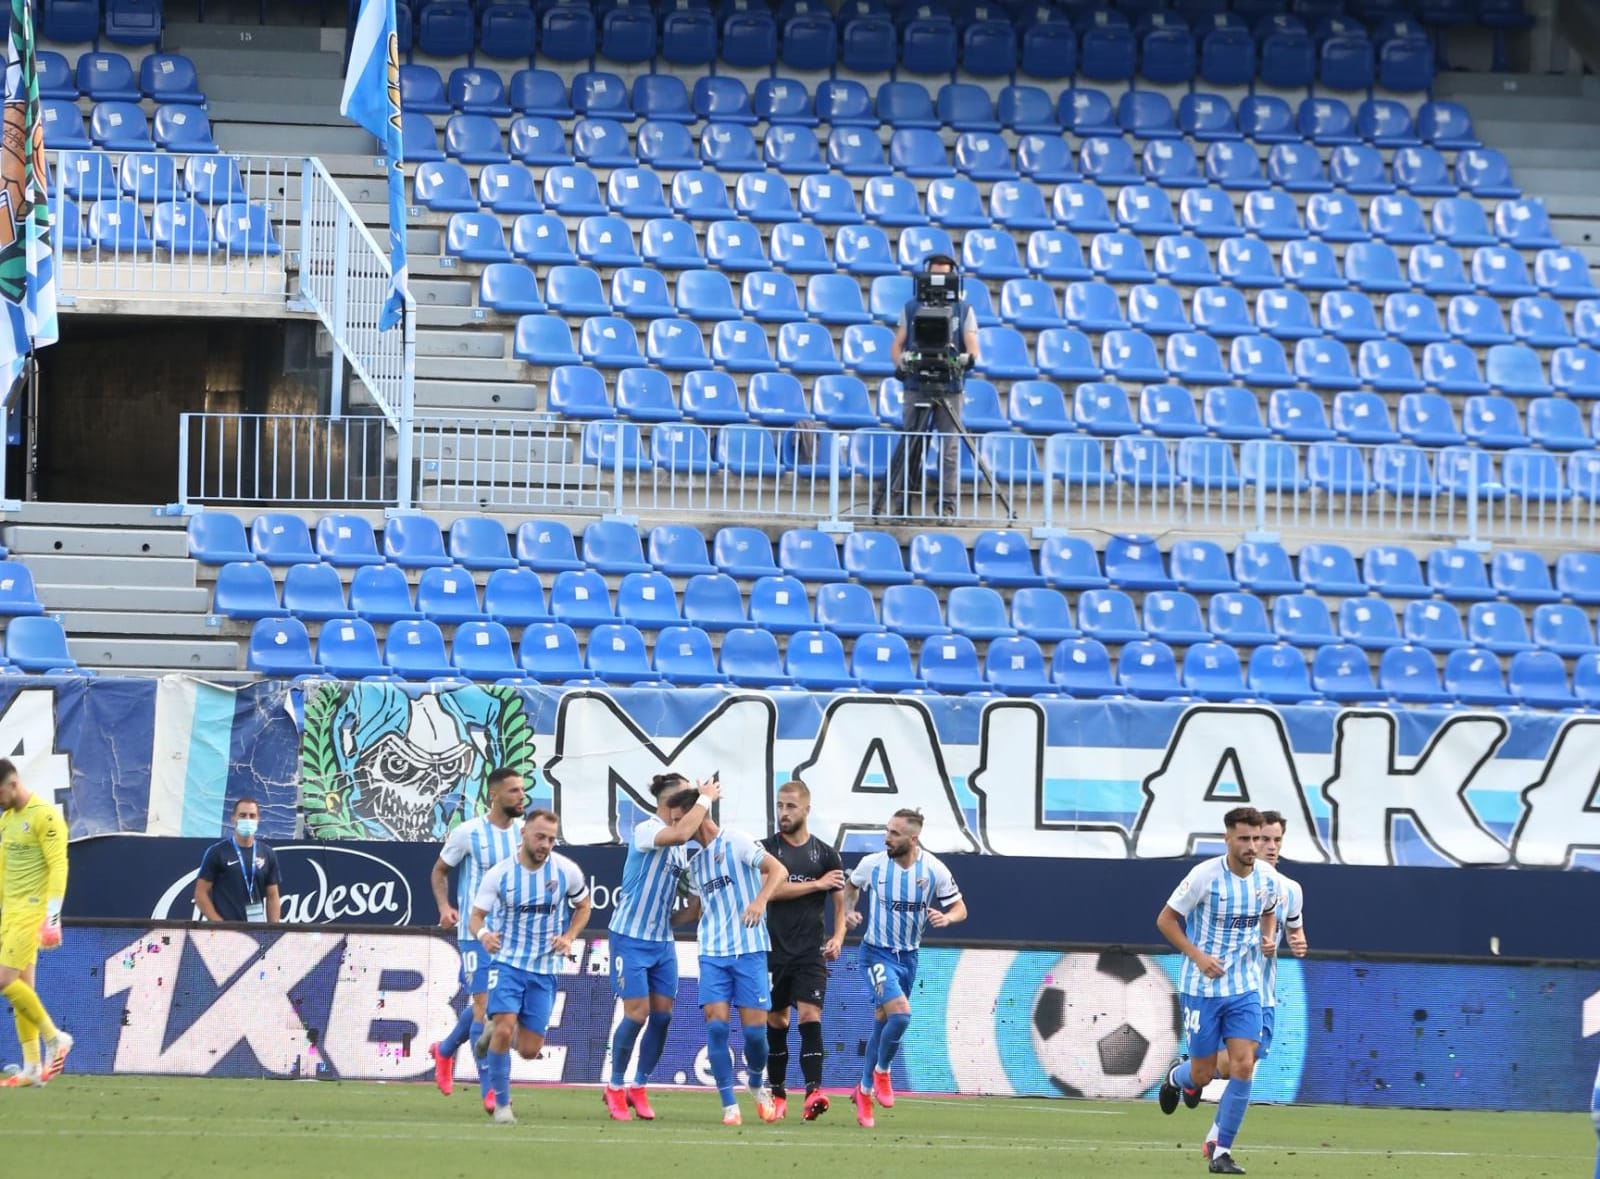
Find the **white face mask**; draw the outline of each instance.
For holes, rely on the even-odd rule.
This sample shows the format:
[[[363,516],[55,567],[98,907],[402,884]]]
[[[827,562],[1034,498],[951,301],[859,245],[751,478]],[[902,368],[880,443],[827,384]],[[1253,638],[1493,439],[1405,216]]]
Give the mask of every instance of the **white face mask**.
[[[236,821],[235,827],[237,836],[241,838],[253,838],[257,832],[258,820],[251,818],[244,818]]]

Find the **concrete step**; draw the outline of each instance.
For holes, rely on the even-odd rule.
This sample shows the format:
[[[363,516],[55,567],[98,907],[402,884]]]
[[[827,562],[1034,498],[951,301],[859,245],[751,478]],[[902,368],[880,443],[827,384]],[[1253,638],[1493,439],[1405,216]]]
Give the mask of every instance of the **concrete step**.
[[[1577,151],[1592,150],[1595,142],[1592,126],[1581,123],[1532,123],[1519,118],[1491,118],[1475,121],[1475,129],[1484,143],[1496,145],[1509,156],[1511,152],[1529,149],[1553,150],[1560,148],[1569,148]],[[1600,109],[1592,113],[1600,120]]]
[[[70,610],[61,612],[63,625],[70,636],[77,639],[97,637],[136,637],[145,638],[213,640],[223,636],[222,626],[227,620],[215,615],[148,613],[103,610]]]
[[[542,408],[542,397],[532,385],[511,383],[489,384],[468,380],[426,379],[421,374],[422,363],[419,359],[415,395],[415,403],[419,415],[449,416],[457,414],[472,416],[501,416],[509,412],[539,412]]]
[[[1458,70],[1440,73],[1435,80],[1434,91],[1437,98],[1461,101],[1476,96],[1499,96],[1520,95],[1554,98],[1578,98],[1585,94],[1583,79],[1575,75],[1494,73]]]
[[[413,278],[410,284],[410,290],[419,310],[419,326],[423,321],[420,317],[424,308],[437,306],[442,307],[471,307],[474,290],[472,285],[453,276],[448,278],[426,279]]]
[[[336,76],[324,77],[296,77],[292,90],[287,90],[282,76],[263,74],[234,73],[206,79],[205,85],[208,101],[208,112],[214,121],[219,117],[219,107],[241,105],[254,106],[258,112],[263,105],[270,105],[275,109],[319,106],[325,122],[330,121],[329,112],[336,114],[343,89],[342,79]],[[244,121],[261,121],[258,113]]]
[[[436,460],[442,463],[500,460],[529,464],[564,464],[572,461],[577,449],[577,435],[557,431],[550,434],[496,433],[485,431],[482,435],[425,432],[417,439],[415,450],[418,459],[424,461]]]
[[[190,588],[195,585],[198,563],[189,559],[134,557],[111,557],[43,555],[30,557],[27,563],[39,586],[94,586],[117,587],[114,592],[120,593],[122,587]]]
[[[168,516],[162,505],[103,504],[24,501],[17,510],[8,514],[5,520],[6,525],[81,525],[93,527],[142,527],[169,528],[182,532],[187,522],[180,517]]]
[[[507,339],[503,331],[471,331],[419,330],[416,334],[416,354],[419,365],[428,357],[456,359],[463,358],[505,360]]]
[[[109,529],[14,525],[5,529],[6,542],[12,550],[25,556],[54,554],[103,556],[187,558],[187,539],[184,533],[173,530],[149,529]]]
[[[517,383],[526,382],[527,368],[523,361],[515,359],[462,358],[426,357],[418,355],[414,372],[417,380],[443,380]]]
[[[168,20],[163,28],[163,47],[170,52],[179,52],[192,56],[197,52],[226,50],[245,56],[259,52],[281,51],[295,53],[314,53],[330,48],[326,33],[334,32],[342,45],[343,30],[326,30],[316,27],[241,25],[227,23]]]
[[[239,643],[229,640],[210,641],[177,639],[167,640],[144,638],[68,637],[69,650],[79,664],[93,668],[125,666],[163,667],[169,670],[238,670],[242,667]]]
[[[210,99],[208,79],[243,76],[277,76],[290,85],[297,85],[302,78],[318,79],[342,76],[342,55],[319,50],[301,51],[289,49],[219,49],[201,48],[189,53]]]
[[[208,611],[210,604],[210,590],[203,587],[110,586],[96,585],[47,585],[38,587],[39,597],[50,611],[100,611],[117,608],[148,614],[158,612],[165,616]]]
[[[502,317],[492,311],[465,305],[442,305],[422,304],[419,300],[416,319],[418,328],[469,328],[481,331],[505,332],[511,325],[501,321]],[[493,355],[504,355],[499,351]]]
[[[372,146],[372,135],[358,126],[326,126],[316,128],[238,122],[213,125],[215,139],[224,151],[248,154],[295,156],[310,154],[319,156],[329,150],[359,152]]]

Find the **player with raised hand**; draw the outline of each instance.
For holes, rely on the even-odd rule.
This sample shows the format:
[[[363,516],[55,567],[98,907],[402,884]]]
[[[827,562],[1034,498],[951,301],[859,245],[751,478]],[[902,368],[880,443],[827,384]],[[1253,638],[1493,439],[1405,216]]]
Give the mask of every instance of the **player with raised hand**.
[[[518,770],[502,767],[491,771],[487,783],[488,805],[484,814],[457,825],[446,839],[429,878],[443,928],[456,928],[461,968],[461,984],[470,996],[448,1036],[428,1049],[433,1060],[436,1087],[446,1096],[452,1095],[455,1055],[463,1044],[476,1042],[485,1027],[490,956],[471,932],[467,918],[479,886],[489,869],[517,854],[521,836],[521,820],[526,804],[525,782]],[[492,1115],[496,1104],[486,1070],[479,1069],[480,1093],[486,1112]],[[455,905],[448,896],[448,875],[452,868],[458,869]]]
[[[661,1056],[678,993],[678,948],[672,939],[672,909],[690,859],[685,848],[723,791],[716,778],[692,788],[683,774],[658,774],[650,780],[650,796],[656,800],[655,814],[635,824],[628,838],[628,858],[622,869],[622,885],[611,918],[611,990],[622,1002],[622,1016],[611,1036],[611,1075],[604,1089],[606,1110],[621,1123],[637,1114],[647,1122],[656,1120],[646,1085]],[[633,1084],[623,1087],[635,1043],[639,1043],[639,1063],[634,1067]]]
[[[873,1101],[889,1109],[895,1103],[890,1067],[911,1020],[909,997],[915,982],[919,949],[925,926],[944,928],[967,919],[967,909],[952,875],[939,859],[919,846],[923,819],[919,810],[903,809],[896,811],[885,827],[885,850],[864,857],[849,876],[844,899],[848,926],[853,929],[864,921],[857,907],[863,893],[871,897],[860,954],[861,966],[874,998],[875,1024],[867,1047],[862,1077],[851,1093],[860,1126],[874,1127]]]
[[[767,1053],[766,1019],[771,1005],[768,966],[771,943],[766,922],[767,904],[786,878],[781,862],[750,836],[733,830],[723,830],[708,816],[702,820],[697,836],[702,849],[689,860],[688,878],[698,905],[699,994],[707,1025],[708,1058],[722,1104],[724,1125],[740,1125],[743,1119],[734,1094],[734,1069],[729,1047],[730,1007],[739,1007],[744,1036],[748,1081],[762,1122],[776,1121],[776,1110],[771,1091],[764,1082]]]
[[[22,1070],[0,1082],[3,1087],[41,1086],[62,1072],[73,1042],[71,1036],[58,1029],[34,989],[37,952],[57,948],[62,942],[61,913],[67,882],[68,825],[60,810],[50,802],[30,792],[21,783],[15,765],[8,759],[0,759],[0,994],[11,1003],[24,1061]]]
[[[1281,878],[1255,861],[1264,818],[1252,807],[1237,807],[1226,813],[1227,853],[1202,862],[1185,876],[1158,915],[1157,928],[1185,958],[1179,980],[1183,1025],[1188,1039],[1189,1059],[1176,1064],[1160,1087],[1158,1098],[1162,1113],[1173,1114],[1180,1099],[1191,1109],[1199,1104],[1201,1091],[1217,1073],[1217,1052],[1226,1045],[1231,1079],[1217,1114],[1218,1136],[1208,1167],[1213,1174],[1244,1174],[1230,1153],[1249,1104],[1257,1049],[1261,1035],[1262,918],[1276,909],[1282,898]]]
[[[560,824],[555,812],[540,808],[526,814],[517,855],[494,866],[485,875],[473,900],[469,928],[493,959],[486,978],[489,989],[487,1012],[493,1025],[476,1040],[473,1050],[491,1077],[495,1102],[493,1118],[498,1124],[515,1124],[510,1095],[510,1049],[514,1040],[519,1056],[534,1060],[542,1048],[556,998],[557,977],[572,954],[572,945],[586,927],[593,906],[584,876],[574,861],[553,851]]]
[[[768,1076],[778,1119],[786,1117],[787,1097],[785,1086],[791,1005],[799,1013],[800,1061],[805,1084],[804,1118],[810,1122],[828,1110],[829,1102],[821,1087],[824,1050],[821,1019],[828,981],[828,963],[840,957],[846,925],[844,875],[838,850],[809,833],[810,790],[800,780],[793,780],[780,787],[776,800],[778,832],[763,841],[763,846],[783,864],[787,876],[768,909],[772,1009],[768,1017]],[[829,907],[833,910],[832,936],[825,931],[824,914]]]
[[[1258,1061],[1270,1055],[1274,1037],[1277,997],[1276,992],[1278,949],[1287,928],[1287,944],[1293,957],[1304,957],[1308,948],[1302,913],[1303,893],[1301,885],[1278,871],[1279,856],[1286,831],[1286,819],[1279,811],[1265,811],[1263,815],[1262,833],[1258,845],[1257,863],[1277,873],[1283,889],[1283,898],[1277,909],[1264,918],[1262,944],[1264,964],[1261,992],[1263,1021],[1261,1037],[1256,1056]],[[1212,1158],[1219,1130],[1218,1124],[1213,1122],[1202,1149],[1206,1159]],[[1225,1050],[1218,1055],[1219,1076],[1231,1078]]]

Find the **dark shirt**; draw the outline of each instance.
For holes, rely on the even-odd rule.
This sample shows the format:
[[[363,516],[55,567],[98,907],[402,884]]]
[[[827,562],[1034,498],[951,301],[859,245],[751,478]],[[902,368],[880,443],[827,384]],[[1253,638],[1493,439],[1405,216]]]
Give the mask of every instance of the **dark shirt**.
[[[258,838],[250,848],[237,848],[231,839],[214,843],[204,855],[198,877],[212,883],[211,900],[220,918],[225,921],[246,921],[246,908],[251,902],[264,904],[267,887],[280,884],[278,863],[273,850]],[[255,861],[253,880],[247,882],[246,868],[240,864],[240,851]]]
[[[767,923],[772,945],[771,957],[774,962],[785,962],[819,956],[826,936],[824,917],[831,893],[818,891],[789,900],[771,902],[768,907]],[[842,861],[837,850],[812,835],[803,845],[793,846],[778,832],[763,841],[762,846],[782,862],[789,881],[799,883],[817,880],[834,870],[842,870]]]

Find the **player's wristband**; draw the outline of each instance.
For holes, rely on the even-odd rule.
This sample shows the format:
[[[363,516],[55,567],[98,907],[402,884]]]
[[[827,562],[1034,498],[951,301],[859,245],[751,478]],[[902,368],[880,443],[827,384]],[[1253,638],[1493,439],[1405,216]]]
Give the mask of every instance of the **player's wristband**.
[[[46,918],[49,923],[54,924],[59,923],[63,903],[62,899],[57,898],[48,900],[46,906]]]
[[[716,800],[708,797],[704,792],[697,795],[697,803],[703,806],[709,811]]]

